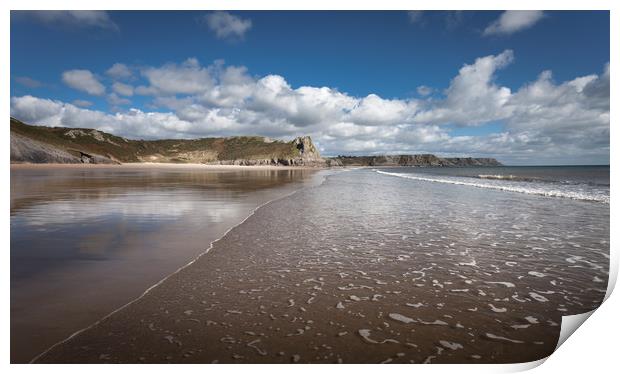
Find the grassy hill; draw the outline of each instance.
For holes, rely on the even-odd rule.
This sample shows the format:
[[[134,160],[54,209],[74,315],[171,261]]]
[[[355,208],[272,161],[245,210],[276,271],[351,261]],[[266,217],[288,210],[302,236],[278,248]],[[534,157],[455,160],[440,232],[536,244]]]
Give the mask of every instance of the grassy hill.
[[[319,163],[323,161],[309,138],[298,138],[290,142],[279,141],[257,136],[247,136],[220,138],[205,138],[189,140],[130,140],[92,129],[37,126],[29,125],[11,117],[10,121],[11,133],[11,162],[52,162],[58,158],[31,157],[33,149],[37,148],[41,153],[43,148],[47,151],[52,147],[58,152],[75,157],[75,162],[114,162],[118,163],[137,162],[201,163],[279,164],[306,164],[311,160]]]

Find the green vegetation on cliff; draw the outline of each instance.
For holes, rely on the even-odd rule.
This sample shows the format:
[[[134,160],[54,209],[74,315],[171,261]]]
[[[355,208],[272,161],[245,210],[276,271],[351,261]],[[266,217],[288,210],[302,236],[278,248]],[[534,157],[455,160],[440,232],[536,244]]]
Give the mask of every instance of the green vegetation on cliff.
[[[44,148],[48,150],[50,146],[56,148],[56,152],[67,153],[76,157],[75,162],[130,162],[208,163],[271,164],[302,164],[310,158],[317,162],[322,161],[318,152],[309,139],[310,149],[298,146],[304,142],[299,138],[291,142],[287,142],[256,136],[246,136],[219,138],[205,138],[190,140],[181,139],[153,140],[130,140],[92,129],[37,126],[28,125],[11,117],[10,123],[12,139],[11,148],[11,162],[57,162],[58,158],[30,157],[34,146],[40,150]]]

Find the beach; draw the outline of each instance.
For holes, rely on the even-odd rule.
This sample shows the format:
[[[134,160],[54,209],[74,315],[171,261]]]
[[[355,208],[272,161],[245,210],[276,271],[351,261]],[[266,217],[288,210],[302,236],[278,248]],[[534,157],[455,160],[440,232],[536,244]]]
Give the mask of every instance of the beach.
[[[260,205],[290,193],[308,183],[313,183],[316,170],[262,167],[182,165],[11,165],[11,362],[27,362],[52,345],[94,322],[142,294],[146,289],[203,253],[211,243],[248,216]]]
[[[230,170],[234,171],[245,170],[317,170],[320,168],[307,166],[289,166],[257,165],[223,165],[209,164],[187,163],[159,163],[142,162],[138,163],[104,164],[88,164],[78,163],[74,164],[34,163],[11,163],[11,170],[46,169],[137,169],[189,169],[212,170]]]
[[[335,172],[318,185],[308,186],[264,205],[214,243],[208,252],[128,305],[47,351],[35,362],[80,363],[309,363],[501,363],[534,361],[552,353],[556,345],[562,316],[587,312],[599,306],[605,294],[609,267],[609,204],[410,179],[381,174],[371,169]]]

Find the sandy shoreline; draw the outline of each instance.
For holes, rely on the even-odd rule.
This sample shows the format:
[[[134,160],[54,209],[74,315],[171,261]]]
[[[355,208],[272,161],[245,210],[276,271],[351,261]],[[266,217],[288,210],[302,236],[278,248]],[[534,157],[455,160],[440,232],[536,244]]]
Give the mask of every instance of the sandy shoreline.
[[[516,253],[491,246],[492,241],[472,241],[468,237],[440,239],[437,227],[416,221],[422,235],[429,235],[430,240],[408,241],[406,236],[390,235],[394,227],[382,217],[369,216],[366,226],[354,207],[371,200],[384,201],[391,190],[362,192],[352,182],[368,183],[360,177],[343,173],[334,175],[320,186],[299,190],[294,194],[268,203],[213,244],[211,251],[172,276],[131,305],[41,356],[37,361],[43,363],[375,363],[500,363],[533,361],[549,355],[557,343],[562,312],[556,308],[568,308],[567,313],[578,313],[598,302],[599,294],[572,289],[565,260],[545,257],[530,262],[530,252]],[[551,291],[549,280],[561,277],[567,288]],[[348,209],[358,223],[341,224]],[[520,264],[519,271],[511,271],[513,264],[504,262],[509,257]],[[578,304],[563,298],[568,291]],[[335,178],[347,183],[330,183]],[[542,278],[537,270],[546,272]]]
[[[87,169],[102,168],[116,168],[120,169],[143,168],[166,168],[191,169],[214,170],[316,170],[327,169],[322,167],[300,166],[283,166],[261,165],[215,165],[188,163],[134,163],[112,164],[60,164],[44,163],[40,164],[24,163],[10,163],[11,169],[56,169],[65,168],[78,169],[83,168]]]
[[[146,165],[138,164],[116,165],[51,165],[42,164],[11,169],[11,194],[12,219],[29,221],[31,212],[52,221],[58,199],[71,201],[72,216],[81,217],[85,212],[89,217],[88,222],[70,219],[58,227],[64,234],[45,243],[48,251],[78,250],[77,257],[69,257],[63,270],[45,267],[35,278],[12,278],[11,319],[11,360],[15,363],[27,362],[45,349],[138,296],[146,289],[200,254],[208,245],[246,217],[256,207],[311,183],[318,170],[297,168],[205,167],[201,165]],[[29,226],[15,224],[11,249],[30,248],[46,233],[31,232]],[[124,221],[124,230],[97,225],[102,216],[119,210],[131,213]],[[96,250],[103,259],[94,261],[81,260],[81,248]],[[141,192],[119,207],[118,202],[133,191]],[[24,263],[12,264],[12,271],[18,274]],[[85,204],[92,207],[97,214],[79,210]],[[106,236],[97,236],[99,232],[114,233],[113,242]],[[161,221],[152,219],[151,212],[158,216],[165,212]],[[150,203],[152,196],[160,199],[156,207]],[[29,267],[42,265],[27,259]],[[182,212],[182,216],[175,215],[177,205]],[[164,222],[166,226],[153,230],[159,224]],[[100,284],[96,291],[89,285]],[[180,188],[169,191],[172,184]],[[54,178],[40,178],[48,174]],[[144,213],[148,219],[138,218]],[[149,266],[142,266],[145,260]]]

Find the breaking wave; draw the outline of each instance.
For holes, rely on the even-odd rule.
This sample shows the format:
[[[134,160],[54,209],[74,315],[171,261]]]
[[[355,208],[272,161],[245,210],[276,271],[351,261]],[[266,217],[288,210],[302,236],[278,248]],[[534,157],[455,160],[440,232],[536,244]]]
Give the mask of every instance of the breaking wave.
[[[520,183],[525,181],[517,179],[512,179],[505,175],[479,175],[480,182],[470,182],[466,178],[452,177],[426,176],[422,177],[408,173],[397,173],[373,170],[380,174],[421,181],[439,183],[449,184],[491,189],[512,192],[549,197],[566,198],[577,200],[591,201],[609,204],[610,200],[609,194],[601,191],[587,191],[582,188],[568,189],[563,189],[548,185],[544,185],[535,183]]]
[[[503,180],[529,182],[537,181],[538,179],[539,178],[528,177],[524,177],[512,175],[486,175],[482,174],[477,176],[478,179],[501,180]]]

